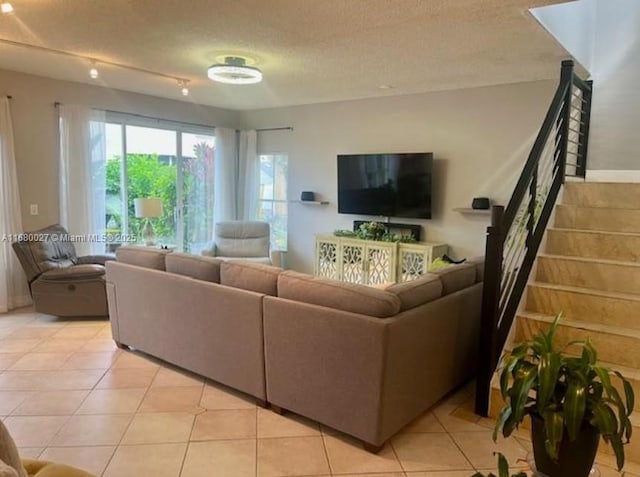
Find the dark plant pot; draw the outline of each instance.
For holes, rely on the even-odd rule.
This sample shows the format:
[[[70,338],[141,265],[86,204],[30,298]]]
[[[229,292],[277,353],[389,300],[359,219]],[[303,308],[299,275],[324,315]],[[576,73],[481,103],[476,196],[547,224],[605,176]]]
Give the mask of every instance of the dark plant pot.
[[[600,438],[600,431],[584,420],[580,433],[575,441],[570,442],[566,431],[561,443],[557,462],[553,461],[547,453],[545,447],[545,435],[544,422],[540,417],[533,415],[532,420],[532,441],[536,470],[549,477],[588,477],[595,461]]]

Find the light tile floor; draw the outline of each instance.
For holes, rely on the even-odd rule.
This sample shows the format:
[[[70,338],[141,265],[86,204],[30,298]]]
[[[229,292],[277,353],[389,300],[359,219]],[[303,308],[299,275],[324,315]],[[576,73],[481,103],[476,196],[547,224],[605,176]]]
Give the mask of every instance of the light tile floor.
[[[356,440],[292,413],[282,416],[256,406],[252,398],[139,353],[118,350],[111,339],[109,323],[103,320],[64,320],[24,310],[0,316],[0,414],[15,439],[23,457],[38,458],[70,464],[106,477],[294,477],[298,476],[387,477],[470,477],[475,470],[488,471],[496,467],[493,452],[500,451],[520,467],[526,467],[525,459],[531,447],[526,432],[522,430],[516,437],[494,444],[491,438],[492,421],[472,414],[472,385],[457,391],[401,431],[376,455],[366,452]],[[603,454],[599,460],[602,477],[618,476],[611,457]],[[640,476],[640,466],[629,464],[626,476]]]

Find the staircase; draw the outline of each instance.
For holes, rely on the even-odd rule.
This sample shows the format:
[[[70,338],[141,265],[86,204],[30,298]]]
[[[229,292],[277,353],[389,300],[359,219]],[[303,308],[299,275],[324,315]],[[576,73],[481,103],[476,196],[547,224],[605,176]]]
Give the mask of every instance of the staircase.
[[[572,341],[590,339],[597,350],[599,361],[629,378],[637,397],[632,420],[635,438],[625,449],[628,461],[640,463],[640,364],[640,184],[578,183],[570,182],[565,184],[562,203],[556,206],[555,223],[547,230],[546,245],[537,258],[537,266],[528,284],[523,311],[518,311],[512,332],[514,344],[530,338],[539,331],[548,329],[558,311],[564,315],[556,335],[557,346],[563,346]],[[503,404],[497,386],[492,384],[490,416],[496,417]],[[610,451],[609,446],[601,446],[602,451]]]

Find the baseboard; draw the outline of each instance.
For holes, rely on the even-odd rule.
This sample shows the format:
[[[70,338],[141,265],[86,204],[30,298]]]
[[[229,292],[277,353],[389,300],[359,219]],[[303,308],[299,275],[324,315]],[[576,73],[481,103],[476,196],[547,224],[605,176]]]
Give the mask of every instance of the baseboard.
[[[586,170],[586,181],[591,182],[603,182],[626,183],[640,183],[640,170]]]

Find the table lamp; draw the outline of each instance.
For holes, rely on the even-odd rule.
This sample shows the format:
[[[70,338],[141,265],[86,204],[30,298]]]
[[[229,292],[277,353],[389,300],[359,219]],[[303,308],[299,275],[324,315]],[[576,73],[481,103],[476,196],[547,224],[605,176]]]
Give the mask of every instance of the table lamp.
[[[145,218],[145,223],[142,229],[142,237],[146,246],[151,246],[155,245],[155,232],[151,223],[150,219],[160,217],[162,214],[163,208],[161,199],[157,198],[136,198],[134,200],[135,218]]]

